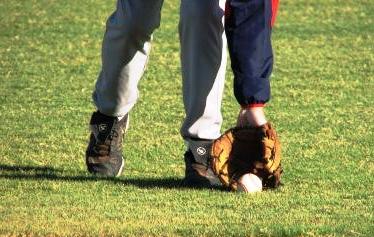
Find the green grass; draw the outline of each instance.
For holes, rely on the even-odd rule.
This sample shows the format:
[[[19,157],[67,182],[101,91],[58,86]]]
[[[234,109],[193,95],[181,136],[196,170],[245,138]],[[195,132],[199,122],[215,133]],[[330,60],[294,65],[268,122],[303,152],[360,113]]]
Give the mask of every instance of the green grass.
[[[267,109],[268,116],[276,125],[282,139],[285,171],[283,188],[252,195],[223,192],[218,190],[197,190],[180,187],[184,167],[182,155],[185,148],[179,134],[179,127],[184,117],[181,94],[181,82],[177,26],[179,0],[165,1],[161,28],[155,33],[153,49],[148,70],[140,84],[141,98],[131,114],[131,124],[124,149],[127,160],[125,174],[117,179],[100,179],[89,176],[85,170],[84,153],[88,137],[88,120],[93,109],[91,94],[100,66],[100,50],[105,20],[114,7],[114,1],[72,0],[60,1],[54,0],[10,1],[0,0],[0,235],[9,236],[107,236],[132,235],[143,236],[374,236],[374,163],[374,43],[374,3],[370,0],[283,0],[273,36],[276,62],[272,83],[273,98]],[[232,74],[228,72],[223,110],[225,120],[223,130],[234,125],[238,108],[232,93]]]

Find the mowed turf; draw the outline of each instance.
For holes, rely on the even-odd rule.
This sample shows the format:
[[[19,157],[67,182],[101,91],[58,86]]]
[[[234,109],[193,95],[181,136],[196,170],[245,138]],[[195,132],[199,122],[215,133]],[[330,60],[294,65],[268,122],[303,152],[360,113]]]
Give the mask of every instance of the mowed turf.
[[[153,48],[148,69],[140,84],[140,100],[131,113],[130,129],[125,139],[124,153],[127,158],[125,173],[118,179],[102,179],[91,177],[85,170],[84,154],[88,137],[88,122],[94,107],[91,101],[91,94],[100,66],[100,47],[106,19],[116,5],[114,1],[74,0],[48,0],[12,1],[0,0],[0,236],[253,236],[374,236],[374,163],[374,75],[374,3],[370,0],[283,0],[273,38],[276,60],[272,81],[272,99],[266,109],[269,118],[276,126],[283,144],[284,186],[278,190],[249,195],[206,189],[197,190],[181,187],[184,171],[183,154],[185,147],[178,131],[184,116],[182,104],[178,34],[177,30],[179,1],[173,0],[165,1],[160,29],[155,32]],[[224,119],[223,130],[235,125],[238,107],[232,93],[232,73],[228,70],[223,108]]]

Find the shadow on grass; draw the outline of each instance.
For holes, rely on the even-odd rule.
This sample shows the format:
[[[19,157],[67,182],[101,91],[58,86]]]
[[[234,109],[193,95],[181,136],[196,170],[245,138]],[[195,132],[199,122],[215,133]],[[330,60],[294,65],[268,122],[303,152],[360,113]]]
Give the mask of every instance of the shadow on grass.
[[[63,173],[67,170],[58,169],[51,167],[47,166],[43,167],[39,166],[20,166],[4,165],[0,165],[0,179],[12,179],[35,180],[61,181],[80,182],[88,182],[107,181],[112,182],[116,184],[131,185],[136,186],[140,188],[151,189],[157,188],[176,189],[192,189],[192,187],[187,186],[183,183],[183,179],[177,177],[157,178],[112,178],[96,176],[84,175],[68,175]],[[193,189],[202,189],[207,188],[212,189],[211,187],[193,187]],[[213,189],[224,190],[218,187]]]

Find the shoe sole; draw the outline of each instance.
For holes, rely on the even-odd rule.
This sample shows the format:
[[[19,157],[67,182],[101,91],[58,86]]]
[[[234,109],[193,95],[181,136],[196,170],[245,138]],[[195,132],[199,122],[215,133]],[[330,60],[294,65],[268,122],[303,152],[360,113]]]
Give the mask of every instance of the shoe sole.
[[[124,158],[122,155],[121,160],[122,158],[121,166],[118,172],[115,176],[115,177],[119,177],[122,173],[124,168]],[[129,127],[129,121],[130,119],[128,114],[127,116],[127,120],[125,126],[124,133],[126,133]]]
[[[126,133],[129,127],[129,122],[130,118],[128,113],[127,115],[127,119],[123,132],[124,130],[124,135]]]
[[[115,177],[119,177],[122,173],[124,166],[124,162],[125,164],[124,159],[122,155],[121,160],[122,158],[121,166],[118,172],[115,176]]]

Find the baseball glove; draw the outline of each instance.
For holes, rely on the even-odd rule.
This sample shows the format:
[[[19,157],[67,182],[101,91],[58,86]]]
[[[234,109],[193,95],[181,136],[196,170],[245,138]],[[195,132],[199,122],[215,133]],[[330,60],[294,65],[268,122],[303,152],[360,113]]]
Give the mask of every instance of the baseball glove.
[[[211,153],[212,158],[211,163],[212,169],[219,178],[224,186],[236,191],[238,187],[238,181],[243,174],[252,173],[256,175],[262,180],[262,184],[264,188],[275,188],[279,186],[282,171],[281,162],[281,147],[276,133],[269,122],[261,127],[238,127],[232,128],[227,131],[219,138],[213,142]]]

